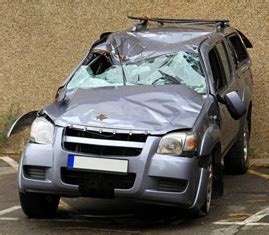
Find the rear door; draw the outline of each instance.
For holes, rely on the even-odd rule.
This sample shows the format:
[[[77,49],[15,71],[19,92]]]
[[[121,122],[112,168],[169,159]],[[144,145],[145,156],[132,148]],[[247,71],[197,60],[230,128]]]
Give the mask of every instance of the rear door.
[[[240,87],[240,92],[243,97],[242,90],[244,86],[252,87],[252,76],[250,68],[251,64],[251,61],[246,49],[246,47],[243,42],[247,43],[248,47],[252,46],[248,39],[244,36],[245,40],[244,41],[241,38],[237,33],[229,34],[226,38],[231,51],[232,51],[233,60],[236,70],[237,76],[240,82],[239,81]]]
[[[235,80],[235,75],[234,70],[231,64],[227,51],[227,46],[223,41],[218,42],[209,52],[209,56],[208,54],[211,69],[214,82],[214,89],[216,90],[216,94],[223,98],[226,94],[232,91],[236,91],[238,88],[238,83],[236,79]],[[227,109],[226,105],[220,102],[221,99],[218,99],[220,118],[221,133],[222,135],[221,141],[222,151],[226,151],[232,144],[238,132],[239,128],[239,121],[234,120],[231,116]]]

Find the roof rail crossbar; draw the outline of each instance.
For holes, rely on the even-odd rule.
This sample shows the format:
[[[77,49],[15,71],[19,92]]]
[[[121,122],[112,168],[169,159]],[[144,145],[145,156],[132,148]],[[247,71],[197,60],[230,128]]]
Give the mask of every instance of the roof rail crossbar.
[[[131,16],[128,16],[129,19],[137,20],[141,21],[139,25],[146,25],[148,22],[149,21],[160,23],[162,25],[166,23],[170,23],[185,24],[212,24],[216,26],[216,27],[220,27],[222,28],[229,25],[229,20],[214,19],[210,20],[204,19],[177,19],[159,18],[140,17]]]

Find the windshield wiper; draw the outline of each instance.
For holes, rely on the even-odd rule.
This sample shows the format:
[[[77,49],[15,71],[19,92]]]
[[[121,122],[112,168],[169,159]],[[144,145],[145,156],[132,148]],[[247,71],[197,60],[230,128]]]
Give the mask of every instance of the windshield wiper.
[[[115,50],[115,52],[116,52],[119,59],[122,72],[123,78],[123,85],[126,86],[127,81],[125,72],[123,66],[122,60],[118,49],[118,46],[117,46],[115,38],[113,36],[113,40],[112,47],[113,45]],[[115,45],[114,45],[113,44],[115,43]]]

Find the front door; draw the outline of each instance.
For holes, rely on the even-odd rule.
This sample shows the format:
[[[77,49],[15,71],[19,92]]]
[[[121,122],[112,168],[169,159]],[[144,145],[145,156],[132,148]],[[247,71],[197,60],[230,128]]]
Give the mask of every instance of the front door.
[[[232,73],[232,68],[230,63],[228,57],[224,42],[219,42],[215,47],[210,50],[209,55],[209,59],[213,77],[214,81],[214,85],[216,92],[221,98],[218,99],[220,118],[221,137],[221,141],[222,153],[232,144],[234,139],[235,139],[239,129],[239,121],[234,120],[231,116],[225,104],[221,101],[224,96],[229,92],[237,90],[237,83],[234,78],[234,73]]]

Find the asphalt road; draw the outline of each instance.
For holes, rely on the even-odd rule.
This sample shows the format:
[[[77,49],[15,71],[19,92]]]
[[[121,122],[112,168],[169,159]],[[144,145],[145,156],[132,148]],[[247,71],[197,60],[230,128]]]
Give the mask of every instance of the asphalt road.
[[[179,211],[172,208],[148,206],[133,203],[128,201],[85,199],[86,198],[74,199],[62,198],[60,204],[56,218],[52,219],[28,219],[23,213],[20,207],[17,190],[16,173],[16,163],[8,158],[0,158],[0,235],[7,234],[81,234],[226,234],[255,234],[264,235],[269,234],[269,168],[264,168],[252,169],[247,175],[235,176],[225,175],[224,178],[225,189],[224,196],[219,199],[213,200],[211,210],[209,215],[198,219],[189,219]]]

